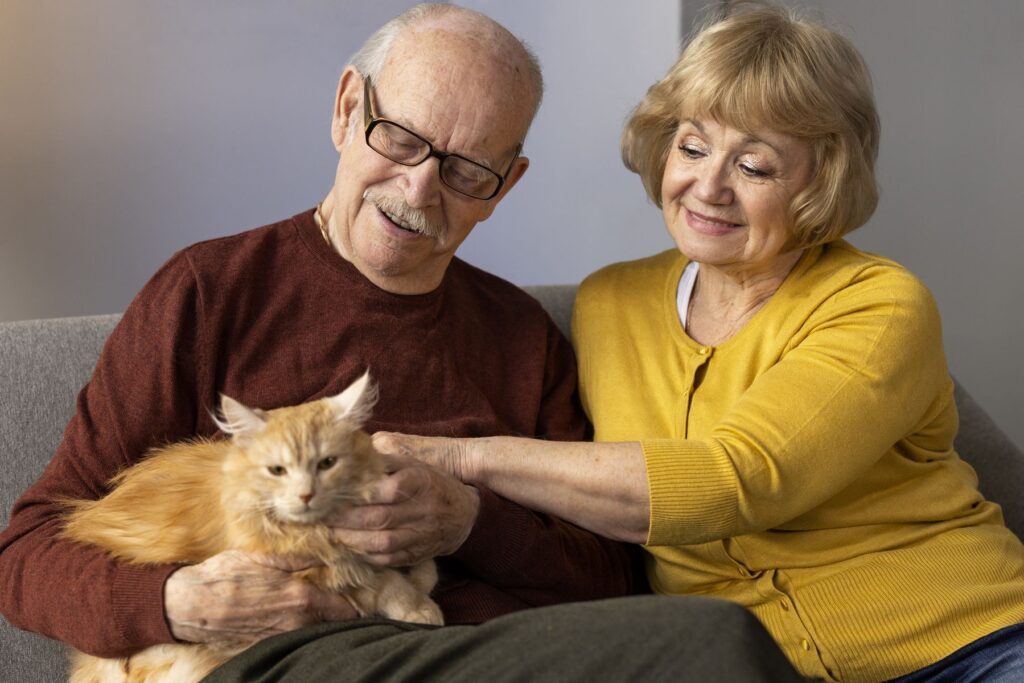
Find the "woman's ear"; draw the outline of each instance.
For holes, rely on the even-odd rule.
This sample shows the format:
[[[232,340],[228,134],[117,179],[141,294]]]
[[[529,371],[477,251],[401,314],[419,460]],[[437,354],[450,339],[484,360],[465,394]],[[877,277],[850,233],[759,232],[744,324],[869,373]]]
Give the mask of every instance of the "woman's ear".
[[[345,69],[340,78],[335,99],[331,130],[332,141],[336,150],[340,153],[350,133],[349,129],[353,122],[353,114],[361,103],[362,88],[363,78],[353,67],[349,66]]]

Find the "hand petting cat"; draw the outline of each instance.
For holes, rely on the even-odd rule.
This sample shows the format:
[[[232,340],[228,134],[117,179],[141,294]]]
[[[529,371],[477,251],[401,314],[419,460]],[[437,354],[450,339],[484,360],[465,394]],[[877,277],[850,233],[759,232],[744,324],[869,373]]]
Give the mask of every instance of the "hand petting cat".
[[[414,565],[437,557],[452,554],[462,546],[475,524],[479,509],[479,496],[476,489],[463,483],[447,472],[400,453],[382,452],[388,474],[369,488],[368,502],[347,507],[331,518],[333,540],[366,554],[370,561],[380,566],[399,567]],[[375,450],[381,450],[375,438]]]
[[[471,460],[471,451],[467,448],[465,439],[440,437],[428,437],[381,431],[372,435],[372,441],[375,451],[390,457],[412,458],[451,474],[454,478],[467,483],[480,483]]]
[[[607,538],[635,544],[647,543],[650,526],[650,495],[643,452],[639,442],[590,442],[554,441],[508,436],[469,438],[429,437],[379,431],[372,438],[374,450],[390,456],[415,459],[447,472],[469,485],[482,487],[536,511],[555,516],[598,533]],[[566,494],[566,482],[571,482],[571,494]]]

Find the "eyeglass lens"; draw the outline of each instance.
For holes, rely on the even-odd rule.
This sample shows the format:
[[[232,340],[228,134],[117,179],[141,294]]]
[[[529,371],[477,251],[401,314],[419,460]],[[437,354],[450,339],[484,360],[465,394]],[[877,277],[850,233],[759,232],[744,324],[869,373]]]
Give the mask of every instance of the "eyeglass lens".
[[[368,140],[371,148],[396,163],[412,166],[424,162],[431,154],[432,148],[428,142],[397,124],[384,119],[375,119]],[[481,165],[456,155],[444,155],[440,164],[441,179],[447,185],[464,194],[483,199],[491,198],[501,183],[501,179],[497,174]]]

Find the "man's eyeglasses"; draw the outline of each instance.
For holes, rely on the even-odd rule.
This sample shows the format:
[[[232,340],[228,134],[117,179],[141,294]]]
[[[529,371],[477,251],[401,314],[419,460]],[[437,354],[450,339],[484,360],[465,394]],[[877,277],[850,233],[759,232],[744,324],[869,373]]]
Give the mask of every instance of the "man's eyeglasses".
[[[364,76],[364,119],[366,143],[369,147],[389,160],[405,166],[416,166],[432,156],[439,160],[439,176],[444,184],[457,192],[481,200],[488,200],[497,195],[521,150],[521,145],[517,146],[515,154],[504,174],[500,175],[486,166],[456,154],[449,154],[435,150],[430,142],[399,124],[387,119],[375,117],[371,102],[371,85],[369,76]]]

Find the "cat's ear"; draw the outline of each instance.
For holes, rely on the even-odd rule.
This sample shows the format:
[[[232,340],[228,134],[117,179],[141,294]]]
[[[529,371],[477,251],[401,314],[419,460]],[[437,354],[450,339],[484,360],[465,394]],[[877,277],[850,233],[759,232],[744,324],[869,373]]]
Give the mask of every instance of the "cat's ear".
[[[266,426],[266,420],[262,411],[251,409],[229,396],[221,395],[220,415],[213,415],[214,422],[224,433],[234,437],[241,436],[252,436],[262,431]]]
[[[376,384],[370,379],[369,370],[341,393],[326,399],[329,403],[338,420],[351,420],[360,426],[368,420],[372,409],[378,398],[378,389]]]

